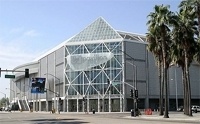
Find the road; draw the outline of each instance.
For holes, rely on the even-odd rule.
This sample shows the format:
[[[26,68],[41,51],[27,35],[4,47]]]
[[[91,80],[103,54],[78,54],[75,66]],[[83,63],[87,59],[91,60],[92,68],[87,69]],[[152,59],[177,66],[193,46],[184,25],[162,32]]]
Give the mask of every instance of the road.
[[[155,120],[137,119],[139,118],[130,117],[128,113],[115,113],[99,114],[95,114],[71,113],[51,114],[46,112],[40,113],[42,112],[35,112],[31,113],[27,112],[11,112],[13,113],[5,112],[0,112],[0,124],[161,124],[159,123],[166,124],[178,124],[183,123],[187,124],[198,123],[196,122],[188,122],[182,121],[184,122],[178,121],[171,121]]]

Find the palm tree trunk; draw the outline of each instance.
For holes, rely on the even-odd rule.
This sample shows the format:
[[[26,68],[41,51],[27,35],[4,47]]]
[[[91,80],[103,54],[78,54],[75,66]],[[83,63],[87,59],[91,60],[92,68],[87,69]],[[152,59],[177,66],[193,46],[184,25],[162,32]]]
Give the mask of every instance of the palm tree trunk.
[[[184,114],[189,115],[188,108],[188,85],[186,75],[186,67],[185,69],[185,75],[184,73],[185,77],[184,76],[185,80],[185,91],[186,91],[185,93],[186,97],[185,95],[186,102],[185,100],[186,104],[186,113]]]
[[[164,109],[163,111],[164,105],[163,101],[164,97],[164,66],[162,62],[162,74],[161,78],[162,82],[161,81],[162,89],[162,93],[161,97],[162,101],[162,106],[161,110],[164,116]]]
[[[187,98],[188,107],[187,105],[188,109],[186,110],[189,112],[187,112],[189,116],[192,116],[191,105],[191,90],[189,78],[189,71],[187,68],[186,72],[187,82],[187,96],[188,100]]]
[[[163,111],[164,105],[164,101],[163,103],[164,95],[164,65],[162,68],[162,74],[161,78],[162,82],[161,81],[162,88],[162,92],[161,96],[162,102],[161,107],[162,115],[164,115],[164,109]]]
[[[163,91],[162,86],[163,88],[163,82],[161,76],[162,72],[162,68],[161,64],[162,66],[161,59],[161,54],[159,57],[158,67],[159,69],[158,74],[159,72],[159,78],[160,88],[160,92],[159,105],[159,115],[162,116],[163,114]]]
[[[165,105],[164,118],[169,118],[168,111],[168,89],[167,76],[167,72],[166,63],[164,63],[164,77],[165,91]]]
[[[162,78],[164,78],[165,92],[165,105],[164,118],[169,118],[168,111],[168,88],[167,77],[167,73],[166,58],[166,49],[165,38],[163,37],[165,37],[164,33],[162,33],[163,35],[162,47],[163,49],[162,48],[163,54],[163,63],[164,71],[163,69],[164,73],[164,77]]]
[[[184,106],[183,104],[184,108],[184,114],[186,114],[186,108],[187,110],[186,104],[187,106],[186,100],[187,102],[186,98],[187,94],[186,96],[186,87],[185,74],[185,68],[186,67],[182,66],[182,76],[183,90],[183,96]]]
[[[186,72],[186,68],[184,66],[184,81],[185,85],[184,90],[185,88],[185,95],[184,93],[185,97],[185,114],[188,115],[188,94],[187,96],[188,92],[188,87],[187,89],[188,86],[187,85]]]
[[[188,61],[188,54],[186,50],[184,50],[185,54],[185,72],[186,76],[185,74],[186,79],[186,83],[187,97],[187,115],[192,116],[191,107],[191,89],[190,85],[189,72],[189,68],[188,64],[189,66]]]

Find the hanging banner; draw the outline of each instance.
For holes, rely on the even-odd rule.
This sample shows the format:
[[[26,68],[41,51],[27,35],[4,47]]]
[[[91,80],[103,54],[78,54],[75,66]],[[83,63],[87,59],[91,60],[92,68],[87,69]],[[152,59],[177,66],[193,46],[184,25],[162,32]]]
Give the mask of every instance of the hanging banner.
[[[45,89],[45,84],[46,78],[31,78],[31,93],[44,93]]]
[[[73,71],[80,71],[87,70],[91,68],[99,65],[104,63],[108,61],[113,57],[114,57],[114,54],[110,52],[105,52],[101,53],[92,53],[82,54],[78,54],[68,55],[67,58],[67,63]]]

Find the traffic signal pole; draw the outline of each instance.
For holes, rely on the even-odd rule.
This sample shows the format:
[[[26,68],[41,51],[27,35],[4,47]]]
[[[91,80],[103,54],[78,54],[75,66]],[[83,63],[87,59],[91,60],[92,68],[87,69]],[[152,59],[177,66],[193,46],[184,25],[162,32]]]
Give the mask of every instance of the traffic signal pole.
[[[7,70],[9,69],[3,70],[0,68],[0,78],[1,76],[1,72],[25,72],[25,78],[29,78],[29,69],[25,69],[24,71],[14,70]],[[5,78],[15,78],[15,77],[11,75],[7,77]]]
[[[9,70],[5,69],[7,70],[0,70],[2,72],[26,72],[24,71],[19,71]]]

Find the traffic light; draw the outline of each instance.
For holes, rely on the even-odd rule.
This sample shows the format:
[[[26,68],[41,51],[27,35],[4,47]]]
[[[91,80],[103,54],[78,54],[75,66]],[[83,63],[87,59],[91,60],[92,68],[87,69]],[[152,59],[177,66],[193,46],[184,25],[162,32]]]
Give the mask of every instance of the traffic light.
[[[62,99],[60,97],[59,100],[60,105],[62,105]]]
[[[110,80],[108,78],[107,80],[107,84],[110,84]]]
[[[130,92],[130,97],[134,98],[133,97],[133,89],[131,89]]]
[[[29,69],[25,69],[25,78],[29,78]]]
[[[138,98],[138,90],[135,90],[135,98]]]

